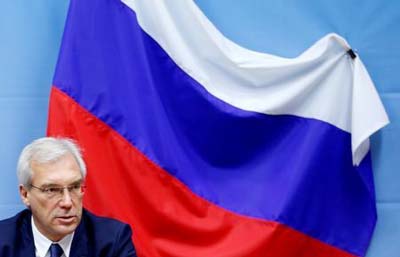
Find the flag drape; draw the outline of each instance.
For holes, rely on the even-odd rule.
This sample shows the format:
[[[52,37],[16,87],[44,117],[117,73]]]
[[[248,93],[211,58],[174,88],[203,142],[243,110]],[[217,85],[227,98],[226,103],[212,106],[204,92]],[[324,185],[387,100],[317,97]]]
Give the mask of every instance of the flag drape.
[[[162,1],[72,0],[70,7],[51,94],[48,130],[48,135],[73,137],[83,146],[89,170],[85,206],[96,213],[115,217],[130,223],[134,231],[133,240],[141,256],[364,256],[376,222],[375,200],[368,137],[387,123],[388,119],[372,82],[359,57],[352,59],[347,53],[350,47],[343,38],[332,33],[318,41],[297,58],[290,59],[255,52],[239,47],[221,35],[201,13],[192,1]]]

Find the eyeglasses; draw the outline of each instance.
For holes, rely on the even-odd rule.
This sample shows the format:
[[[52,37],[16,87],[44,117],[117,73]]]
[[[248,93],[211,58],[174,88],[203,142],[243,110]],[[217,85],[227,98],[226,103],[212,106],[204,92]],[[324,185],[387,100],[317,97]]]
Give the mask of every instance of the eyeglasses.
[[[64,193],[64,189],[67,189],[70,195],[74,197],[81,197],[84,192],[85,186],[81,184],[75,184],[63,187],[52,186],[46,187],[38,187],[31,184],[30,185],[31,187],[39,190],[49,198],[53,199],[54,198],[60,199],[63,197]]]

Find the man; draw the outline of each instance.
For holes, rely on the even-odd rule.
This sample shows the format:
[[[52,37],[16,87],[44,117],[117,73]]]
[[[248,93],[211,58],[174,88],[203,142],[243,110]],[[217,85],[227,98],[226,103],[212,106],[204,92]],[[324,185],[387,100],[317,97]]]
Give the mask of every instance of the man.
[[[112,219],[95,216],[82,207],[82,199],[84,192],[84,182],[86,174],[86,168],[78,147],[71,139],[53,138],[48,137],[35,140],[23,149],[19,159],[17,171],[20,195],[27,208],[13,217],[0,222],[0,257],[7,257],[83,257],[118,257],[137,256],[131,238],[131,229],[128,225]]]

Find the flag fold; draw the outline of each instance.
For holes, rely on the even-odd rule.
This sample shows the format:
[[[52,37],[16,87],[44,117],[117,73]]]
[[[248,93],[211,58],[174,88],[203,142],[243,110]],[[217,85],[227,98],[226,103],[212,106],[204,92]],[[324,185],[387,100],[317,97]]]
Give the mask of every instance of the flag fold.
[[[388,118],[370,77],[359,56],[353,59],[346,52],[351,48],[344,39],[334,34],[326,35],[296,58],[285,58],[242,48],[224,37],[207,19],[192,1],[71,0],[68,16],[51,94],[48,129],[48,135],[73,137],[83,146],[89,172],[84,202],[86,207],[98,214],[116,217],[130,223],[134,231],[133,239],[140,256],[215,256],[228,257],[251,256],[364,256],[376,222],[375,199],[368,137],[388,123]]]

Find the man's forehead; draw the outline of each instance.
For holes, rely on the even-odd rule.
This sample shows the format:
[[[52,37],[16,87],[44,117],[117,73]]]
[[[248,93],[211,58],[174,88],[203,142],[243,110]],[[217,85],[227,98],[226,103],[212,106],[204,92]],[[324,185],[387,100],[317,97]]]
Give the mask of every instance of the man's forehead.
[[[38,179],[47,181],[46,183],[62,182],[67,183],[71,183],[83,178],[82,177],[81,172],[78,164],[74,157],[70,154],[67,154],[56,160],[48,162],[42,163],[35,161],[31,162],[32,177],[32,181]]]
[[[65,161],[67,159],[73,161],[78,165],[78,163],[73,154],[69,152],[67,152],[63,154],[58,156],[53,156],[46,158],[46,156],[43,156],[43,153],[39,155],[33,155],[30,162],[31,165],[51,165],[56,164],[56,163]]]

